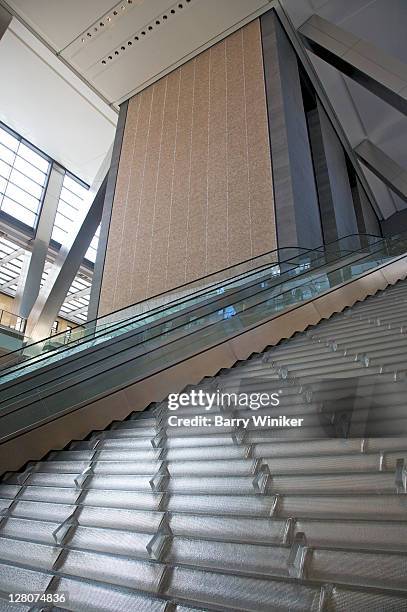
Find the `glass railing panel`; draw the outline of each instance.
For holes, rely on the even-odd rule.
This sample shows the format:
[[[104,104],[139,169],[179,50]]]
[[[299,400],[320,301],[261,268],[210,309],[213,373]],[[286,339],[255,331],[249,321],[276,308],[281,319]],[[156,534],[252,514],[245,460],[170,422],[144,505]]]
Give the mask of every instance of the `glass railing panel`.
[[[376,244],[374,253],[362,254],[357,262],[346,265],[342,262],[336,270],[330,265],[325,272],[314,272],[296,280],[287,281],[271,288],[265,283],[261,283],[261,291],[259,285],[245,289],[245,293],[239,292],[239,301],[231,304],[224,300],[201,307],[194,312],[189,312],[170,320],[132,335],[128,344],[133,350],[139,346],[142,354],[164,344],[168,341],[173,341],[194,332],[194,342],[196,338],[195,334],[201,327],[205,329],[204,336],[211,337],[217,334],[220,328],[217,324],[222,323],[222,334],[231,327],[236,333],[249,325],[257,323],[264,317],[270,318],[282,310],[310,299],[324,292],[337,285],[359,275],[362,269],[369,269],[384,262],[386,258],[393,257],[394,253],[390,253],[387,244],[379,248]],[[49,356],[48,362],[60,359],[60,355]],[[33,371],[37,367],[34,361],[27,371]],[[11,372],[4,378],[10,380],[14,379]],[[402,253],[407,246],[399,244]],[[68,354],[76,354],[73,347]]]
[[[47,352],[54,352],[59,350],[63,350],[69,346],[73,346],[83,339],[96,336],[104,333],[117,324],[117,321],[111,321],[109,315],[89,325],[85,325],[70,332],[69,337],[65,334],[54,335],[44,341],[29,345],[22,349],[19,355],[12,355],[13,361],[31,358]],[[247,277],[242,277],[231,281],[225,280],[224,283],[229,283],[231,287],[220,287],[216,286],[213,290],[206,291],[202,294],[198,293],[196,300],[203,300],[206,296],[213,295],[224,292],[247,281]],[[288,269],[295,269],[295,273],[301,273],[303,269],[306,269],[313,257],[318,259],[323,256],[318,253],[309,255],[304,258],[300,257],[294,258],[289,264]],[[267,274],[278,278],[280,274],[280,265],[273,265],[259,271],[252,273],[253,279]],[[175,302],[168,312],[169,314],[180,308],[182,308],[185,300]],[[158,316],[162,316],[166,314],[162,309],[156,309]],[[0,358],[0,364],[6,364],[8,357]],[[124,322],[129,320],[134,322],[134,317],[129,319],[124,318]],[[145,316],[144,310],[138,317]],[[188,307],[192,302],[187,299]],[[118,322],[122,322],[123,318],[123,312],[121,318]],[[128,308],[123,311],[128,314]]]
[[[328,252],[333,256],[341,256],[351,248],[359,248],[362,244],[366,245],[378,241],[380,237],[372,235],[358,235],[343,238],[329,245],[312,250],[295,247],[289,247],[273,251],[230,267],[226,270],[214,273],[204,278],[192,282],[179,289],[171,290],[162,295],[154,297],[101,318],[96,321],[91,321],[72,331],[69,336],[63,333],[53,335],[52,339],[45,340],[41,346],[30,344],[26,351],[21,355],[21,359],[39,354],[40,352],[53,351],[68,344],[72,344],[76,341],[95,333],[95,329],[107,329],[113,322],[125,320],[137,314],[142,314],[174,300],[183,300],[187,296],[197,291],[204,290],[226,282],[231,278],[235,278],[237,283],[240,275],[243,283],[247,272],[257,268],[260,274],[262,268],[268,267],[277,261],[276,271],[282,262],[292,260],[296,255],[311,253],[311,258],[323,252],[326,257]],[[0,359],[0,367],[8,362]],[[16,361],[16,356],[13,356],[13,361]]]
[[[236,289],[243,284],[248,285],[257,291],[281,283],[282,279],[294,278],[305,273],[314,268],[326,264],[327,260],[334,261],[339,257],[337,249],[334,254],[328,253],[313,252],[298,256],[286,263],[282,271],[278,265],[259,272],[251,273],[241,280],[227,281],[226,286],[209,291],[187,300],[149,314],[144,314],[119,324],[108,323],[92,329],[87,336],[85,329],[72,330],[68,343],[64,343],[61,347],[55,345],[55,336],[43,342],[28,346],[21,353],[26,358],[31,358],[31,362],[36,364],[35,368],[39,367],[38,363],[47,351],[49,358],[56,360],[55,354],[61,350],[65,353],[58,358],[70,355],[70,349],[81,343],[83,348],[96,345],[100,341],[104,341],[133,329],[153,323],[157,320],[170,316],[183,308],[191,308],[203,301],[213,297],[220,300],[219,309],[225,306],[223,298],[230,298],[237,299]],[[261,282],[260,286],[252,283],[257,280]],[[19,366],[27,371],[27,364]]]
[[[143,325],[151,324],[156,319],[169,316],[178,310],[186,307],[190,308],[195,304],[207,299],[213,295],[228,294],[245,281],[246,285],[249,279],[247,278],[228,281],[223,285],[229,285],[201,294],[194,298],[189,298],[185,301],[178,302],[166,309],[160,309],[151,315],[144,315],[125,321],[124,325],[120,325],[108,323],[95,327],[94,322],[91,330],[80,328],[71,332],[68,343],[64,337],[64,344],[60,346],[55,344],[55,336],[43,342],[28,346],[21,353],[21,359],[34,358],[32,364],[36,363],[35,368],[39,367],[38,363],[43,353],[48,351],[50,357],[55,355],[58,351],[63,350],[64,356],[68,356],[71,349],[82,344],[82,348],[97,344],[101,341],[107,340],[120,334]],[[302,274],[314,267],[320,266],[329,261],[335,261],[339,256],[349,252],[347,248],[343,248],[342,239],[322,253],[318,250],[306,253],[288,261],[281,270],[280,265],[252,273],[248,273],[252,280],[262,278],[262,274],[268,274],[263,287],[269,286],[270,278],[278,282],[285,278]],[[364,240],[376,244],[380,242],[378,238],[369,236]],[[354,245],[360,245],[361,236],[349,238],[355,238]],[[82,343],[89,338],[90,342]]]
[[[20,334],[24,334],[26,326],[26,319],[25,319],[14,313],[11,313],[3,309],[0,309],[0,327],[6,328],[14,331]]]

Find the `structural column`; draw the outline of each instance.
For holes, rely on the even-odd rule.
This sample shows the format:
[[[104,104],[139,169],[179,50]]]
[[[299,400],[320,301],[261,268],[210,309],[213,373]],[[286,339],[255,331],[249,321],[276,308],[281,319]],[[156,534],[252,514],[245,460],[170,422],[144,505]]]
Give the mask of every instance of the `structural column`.
[[[111,146],[88,192],[84,205],[84,212],[72,229],[61,246],[60,250],[49,272],[45,283],[38,295],[27,322],[27,334],[34,340],[39,340],[48,336],[51,326],[57,315],[80,266],[92,239],[101,221],[107,182],[107,174],[111,162],[112,150]],[[90,206],[85,205],[90,202]]]
[[[22,271],[20,276],[16,293],[15,304],[16,310],[20,316],[26,319],[28,318],[39,293],[45,264],[50,242],[57,209],[62,188],[65,170],[54,162],[51,169],[47,187],[39,216],[34,240],[31,253],[27,252]]]
[[[278,244],[279,248],[296,246],[311,248],[321,245],[323,241],[311,153],[301,88],[299,69],[296,54],[274,11],[270,11],[261,17],[266,88],[275,202],[275,208]]]
[[[321,198],[321,214],[323,227],[328,229],[327,242],[353,234],[359,233],[355,210],[344,151],[335,131],[319,101],[317,101],[318,114],[320,122],[324,153],[326,161],[327,175],[329,183],[329,193],[324,206]]]

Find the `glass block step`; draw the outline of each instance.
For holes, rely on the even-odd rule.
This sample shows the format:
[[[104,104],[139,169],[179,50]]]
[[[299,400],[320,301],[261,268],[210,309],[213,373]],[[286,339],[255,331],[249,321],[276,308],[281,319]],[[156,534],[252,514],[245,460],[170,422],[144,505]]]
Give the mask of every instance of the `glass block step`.
[[[6,594],[9,593],[24,593],[33,592],[31,593],[43,592],[48,586],[52,577],[51,575],[32,569],[28,569],[19,567],[0,561],[0,591]]]
[[[368,552],[338,551],[313,549],[307,562],[307,577],[311,580],[316,580],[324,582],[338,582],[356,586],[361,586],[407,591],[407,556],[394,554],[376,554]]]
[[[173,570],[170,583],[165,594],[175,598],[181,598],[197,602],[204,606],[209,605],[218,606],[237,611],[270,612],[270,610],[277,610],[283,612],[304,612],[317,609],[320,593],[319,587],[272,580],[265,580],[213,573],[177,567]]]
[[[70,550],[64,560],[59,571],[70,575],[130,588],[154,593],[158,593],[165,566],[156,562],[154,563],[99,553]]]
[[[69,609],[78,612],[114,612],[119,611],[162,612],[166,612],[168,602],[159,598],[151,597],[143,593],[137,591],[133,588],[129,589],[121,588],[112,585],[76,579],[64,576],[59,581],[55,593],[69,593]]]

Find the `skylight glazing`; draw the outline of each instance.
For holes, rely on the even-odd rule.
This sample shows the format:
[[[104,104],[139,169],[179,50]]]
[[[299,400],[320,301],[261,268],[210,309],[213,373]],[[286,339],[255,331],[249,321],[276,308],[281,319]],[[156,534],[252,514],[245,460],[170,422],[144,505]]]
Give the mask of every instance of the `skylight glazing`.
[[[17,219],[31,228],[35,227],[40,209],[51,165],[50,160],[20,137],[13,134],[0,124],[0,210]]]

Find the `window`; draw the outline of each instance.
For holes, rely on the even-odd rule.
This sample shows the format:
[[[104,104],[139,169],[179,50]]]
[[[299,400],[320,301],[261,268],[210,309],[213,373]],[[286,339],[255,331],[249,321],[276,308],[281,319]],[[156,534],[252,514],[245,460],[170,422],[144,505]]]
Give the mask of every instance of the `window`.
[[[18,280],[21,273],[25,252],[25,250],[5,237],[0,237],[0,291],[3,291],[14,294],[17,288]]]
[[[0,122],[0,210],[22,222],[30,228],[35,228],[46,188],[52,160],[13,131]],[[87,196],[89,187],[66,170],[64,177],[54,225],[51,237],[58,245],[62,244],[73,225],[84,213],[89,204]],[[26,238],[15,242],[11,236],[0,236],[0,292],[11,296],[15,295],[25,259],[30,256],[29,241],[32,237],[32,232],[19,227]],[[91,272],[86,273],[86,265],[84,271],[80,271],[72,283],[61,309],[59,315],[75,323],[86,322],[92,278]],[[99,237],[99,227],[85,256],[88,264],[95,261]],[[53,259],[52,251],[47,256],[41,281],[41,288],[46,282]],[[52,333],[58,333],[58,323],[54,322]]]
[[[87,313],[89,304],[91,285],[91,278],[85,278],[80,272],[75,278],[68,292],[68,294],[61,308],[60,315],[61,316],[81,324],[87,320]]]
[[[78,213],[83,214],[83,206],[86,205],[85,199],[88,191],[88,187],[66,172],[64,177],[63,184],[57,209],[52,235],[52,239],[59,244],[63,243],[67,234],[70,230],[73,223],[77,221],[78,217]]]
[[[50,160],[39,151],[27,143],[19,136],[13,133],[0,124],[0,210],[17,219],[31,228],[35,227],[50,167]]]
[[[98,245],[100,233],[100,226],[99,226],[95,233],[94,238],[93,238],[89,247],[85,255],[85,259],[93,263],[95,263]]]

